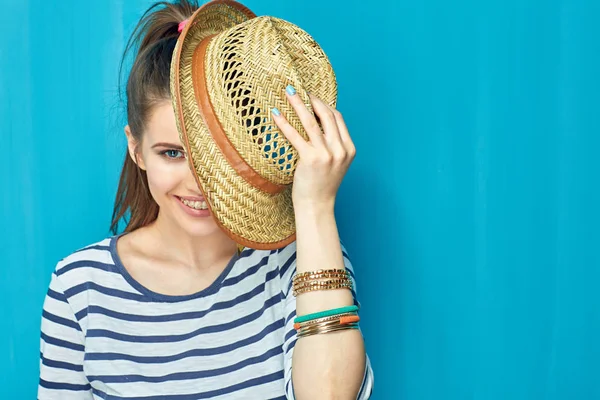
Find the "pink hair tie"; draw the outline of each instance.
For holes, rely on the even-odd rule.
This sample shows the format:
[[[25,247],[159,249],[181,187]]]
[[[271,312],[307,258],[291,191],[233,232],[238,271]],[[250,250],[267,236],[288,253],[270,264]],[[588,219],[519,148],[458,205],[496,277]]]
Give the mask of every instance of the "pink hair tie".
[[[178,26],[178,32],[181,33],[187,24],[189,20],[190,19],[186,19],[182,21],[181,21]]]

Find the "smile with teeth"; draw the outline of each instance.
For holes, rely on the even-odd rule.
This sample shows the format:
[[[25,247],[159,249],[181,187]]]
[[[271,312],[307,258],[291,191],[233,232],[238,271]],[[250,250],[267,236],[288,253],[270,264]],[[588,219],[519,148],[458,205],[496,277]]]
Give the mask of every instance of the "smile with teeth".
[[[185,205],[193,209],[200,210],[207,210],[208,208],[206,201],[189,201],[185,199],[181,198],[180,197],[180,201]]]

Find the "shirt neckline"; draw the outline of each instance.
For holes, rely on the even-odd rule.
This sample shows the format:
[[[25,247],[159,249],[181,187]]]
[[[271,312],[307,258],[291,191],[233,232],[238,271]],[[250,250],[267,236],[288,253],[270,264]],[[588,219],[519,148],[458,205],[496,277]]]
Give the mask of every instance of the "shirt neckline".
[[[123,233],[112,236],[109,245],[112,260],[120,273],[129,284],[141,293],[155,300],[162,302],[177,302],[195,299],[209,296],[218,292],[222,283],[230,272],[236,262],[240,257],[239,253],[234,254],[221,274],[207,287],[198,292],[186,295],[169,295],[156,292],[146,287],[131,276],[123,264],[117,250],[117,243],[118,239],[127,233]]]

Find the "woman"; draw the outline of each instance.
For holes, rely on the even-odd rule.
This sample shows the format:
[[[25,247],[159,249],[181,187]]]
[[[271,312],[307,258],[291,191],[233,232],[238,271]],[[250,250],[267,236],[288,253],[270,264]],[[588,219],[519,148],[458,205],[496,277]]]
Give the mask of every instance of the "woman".
[[[359,328],[353,269],[340,243],[334,216],[334,204],[337,190],[356,152],[341,115],[318,98],[311,97],[312,106],[321,123],[323,131],[292,85],[286,88],[287,98],[310,138],[307,142],[275,107],[271,117],[299,154],[292,189],[297,241],[276,250],[238,250],[238,245],[218,224],[188,164],[187,147],[181,143],[172,104],[169,73],[175,45],[186,21],[199,7],[188,0],[173,3],[157,3],[143,16],[129,43],[140,43],[127,83],[127,152],[116,199],[112,225],[114,236],[73,253],[58,263],[45,301],[42,321],[39,399],[270,399],[369,398],[374,380]],[[117,227],[124,215],[130,215],[124,233],[117,235]]]

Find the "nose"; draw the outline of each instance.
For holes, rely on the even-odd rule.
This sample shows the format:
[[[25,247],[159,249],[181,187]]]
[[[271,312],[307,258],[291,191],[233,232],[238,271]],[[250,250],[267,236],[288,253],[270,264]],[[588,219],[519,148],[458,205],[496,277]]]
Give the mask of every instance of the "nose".
[[[184,180],[184,184],[187,192],[191,194],[195,195],[199,197],[203,197],[203,193],[199,187],[194,174],[191,169],[189,165],[188,165],[186,169],[186,174]]]

